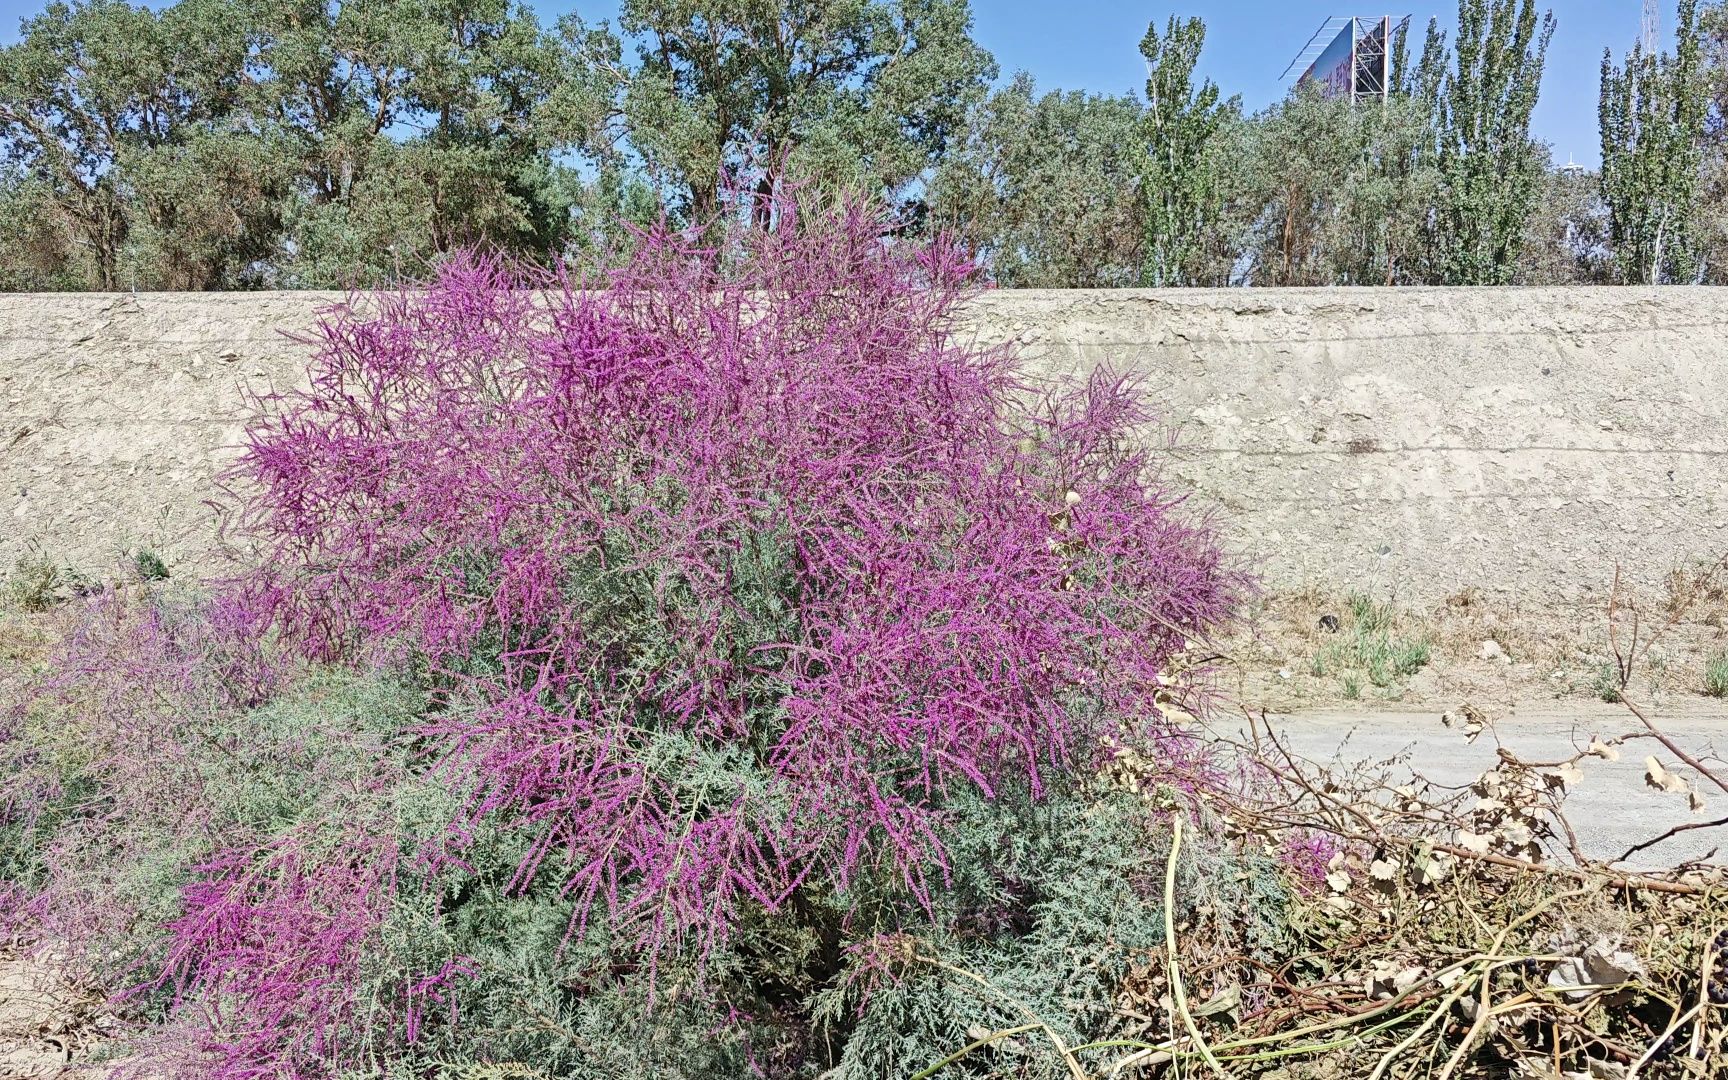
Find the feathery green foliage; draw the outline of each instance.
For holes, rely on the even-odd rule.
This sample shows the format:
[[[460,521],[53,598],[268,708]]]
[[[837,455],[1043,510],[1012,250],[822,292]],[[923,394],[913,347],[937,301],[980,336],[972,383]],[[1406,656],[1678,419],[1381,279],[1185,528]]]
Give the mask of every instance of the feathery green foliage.
[[[501,821],[480,821],[448,858],[448,826],[463,817],[463,784],[419,753],[421,731],[449,708],[409,669],[361,674],[312,665],[291,675],[264,703],[238,709],[218,684],[220,665],[169,686],[140,687],[170,699],[118,726],[87,710],[82,692],[41,702],[5,741],[8,779],[0,811],[0,879],[8,887],[100,898],[101,918],[57,927],[76,932],[86,978],[121,986],[161,966],[169,943],[160,927],[180,916],[188,889],[217,851],[293,838],[307,850],[340,849],[358,819],[387,823],[402,856],[392,900],[360,959],[351,1020],[357,1039],[329,1075],[365,1080],[426,1076],[723,1080],[742,1075],[855,1078],[913,1074],[950,1054],[980,1030],[1022,1024],[1029,1009],[1073,1044],[1123,1035],[1132,1026],[1119,1007],[1142,989],[1164,946],[1161,880],[1169,839],[1147,796],[1079,774],[1056,780],[1038,797],[1021,781],[994,793],[956,787],[943,808],[949,871],[922,901],[892,872],[861,874],[842,889],[810,889],[779,912],[752,912],[706,955],[693,943],[648,965],[632,936],[615,936],[603,921],[572,937],[573,899],[550,876],[524,882],[518,871],[533,838]],[[1267,857],[1200,842],[1183,849],[1181,913],[1232,911],[1224,930],[1234,953],[1267,961],[1290,946],[1285,871]],[[123,1001],[137,1049],[180,1061],[173,984],[149,982]],[[711,791],[759,787],[749,756],[703,752],[693,735],[666,733],[665,762],[694,764],[682,783]],[[1031,1036],[955,1064],[952,1076],[992,1076],[1009,1061],[1025,1077],[1063,1076],[1061,1060]],[[171,636],[203,611],[195,599],[173,589],[155,592],[121,617],[158,620]],[[406,1006],[416,1028],[407,1048],[375,1055],[363,1047],[398,1040]],[[141,758],[129,748],[143,737],[154,750]]]
[[[1441,182],[1431,232],[1433,280],[1450,285],[1507,284],[1513,280],[1528,218],[1538,193],[1543,159],[1530,134],[1530,123],[1555,22],[1551,12],[1538,17],[1535,0],[1461,0],[1456,36],[1449,51],[1437,27],[1431,24],[1423,57],[1414,74],[1415,88],[1430,101],[1434,117],[1434,156]]]
[[[1180,20],[1172,15],[1161,38],[1155,23],[1149,25],[1139,47],[1148,68],[1144,142],[1147,161],[1142,190],[1148,203],[1146,252],[1141,284],[1157,286],[1193,284],[1202,239],[1216,220],[1219,180],[1207,149],[1222,125],[1241,109],[1236,98],[1221,102],[1218,87],[1208,79],[1195,86],[1194,73],[1205,38],[1205,25],[1198,17]]]
[[[1699,271],[1698,238],[1694,229],[1700,184],[1708,107],[1696,0],[1679,0],[1675,52],[1646,55],[1641,42],[1627,56],[1623,67],[1614,66],[1610,50],[1603,51],[1599,113],[1602,153],[1600,188],[1608,213],[1608,229],[1617,278],[1624,283],[1651,284],[1694,281]]]

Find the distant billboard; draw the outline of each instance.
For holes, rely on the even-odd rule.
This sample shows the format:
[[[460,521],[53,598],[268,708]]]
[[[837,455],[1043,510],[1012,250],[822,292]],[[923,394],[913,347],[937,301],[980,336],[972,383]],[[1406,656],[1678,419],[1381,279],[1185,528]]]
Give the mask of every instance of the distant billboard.
[[[1299,82],[1313,81],[1319,84],[1322,97],[1352,97],[1355,74],[1355,48],[1357,37],[1357,20],[1351,18],[1301,76]]]
[[[1408,23],[1408,15],[1400,18],[1385,17],[1371,18],[1357,17],[1329,19],[1313,37],[1285,74],[1310,56],[1314,58],[1299,78],[1299,83],[1314,82],[1325,98],[1342,98],[1352,101],[1385,100],[1390,90],[1390,44]],[[1334,36],[1322,46],[1328,33]]]

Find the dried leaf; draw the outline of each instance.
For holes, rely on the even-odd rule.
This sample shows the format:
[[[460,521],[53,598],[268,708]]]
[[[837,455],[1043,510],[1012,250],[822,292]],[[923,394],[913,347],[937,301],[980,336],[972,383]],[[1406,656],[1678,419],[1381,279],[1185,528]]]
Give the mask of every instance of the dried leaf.
[[[1548,986],[1565,991],[1568,997],[1578,1001],[1599,989],[1620,986],[1645,974],[1644,966],[1637,956],[1605,938],[1601,938],[1577,956],[1569,957],[1557,964],[1550,972],[1547,979]]]
[[[1456,729],[1466,736],[1466,742],[1473,742],[1486,727],[1486,718],[1480,711],[1465,703],[1458,711],[1450,711],[1442,714],[1441,721],[1445,726]]]
[[[1449,874],[1452,868],[1452,859],[1440,852],[1434,852],[1426,855],[1416,866],[1415,877],[1420,885],[1432,885],[1444,880]]]
[[[1193,1017],[1203,1017],[1223,1012],[1231,1012],[1240,1008],[1240,988],[1233,984],[1216,994],[1198,1007],[1191,1010]]]
[[[1587,752],[1608,761],[1618,761],[1621,755],[1617,747],[1618,739],[1606,743],[1592,739]]]
[[[1460,828],[1454,833],[1454,841],[1458,846],[1477,854],[1487,854],[1490,847],[1490,837]]]
[[[1583,770],[1574,762],[1567,762],[1549,773],[1543,774],[1553,782],[1557,783],[1567,791],[1574,789],[1581,781],[1583,777]]]
[[[1690,785],[1685,778],[1665,768],[1654,755],[1645,759],[1646,772],[1645,777],[1647,785],[1657,790],[1672,793],[1689,793]]]
[[[1364,989],[1368,996],[1375,999],[1389,998],[1412,987],[1426,975],[1428,969],[1419,965],[1402,965],[1386,959],[1376,959],[1364,981]]]
[[[1495,832],[1510,846],[1516,848],[1521,848],[1529,846],[1533,843],[1534,837],[1531,829],[1520,821],[1512,820],[1501,825]]]
[[[1166,703],[1159,706],[1158,710],[1165,720],[1179,726],[1192,726],[1198,723],[1197,718],[1190,712],[1175,705]]]

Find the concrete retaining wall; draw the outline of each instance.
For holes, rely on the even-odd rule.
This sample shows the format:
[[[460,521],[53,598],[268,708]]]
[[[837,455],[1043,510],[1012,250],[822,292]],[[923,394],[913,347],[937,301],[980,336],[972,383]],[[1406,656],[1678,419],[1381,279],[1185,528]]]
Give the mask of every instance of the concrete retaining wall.
[[[1034,364],[1065,371],[1105,362],[1140,373],[1180,437],[1168,473],[1221,515],[1236,546],[1256,561],[1271,588],[1370,587],[1429,603],[1469,586],[1539,605],[1568,605],[1602,595],[1618,562],[1633,578],[1654,582],[1672,568],[1728,548],[1728,294],[1705,289],[1586,289],[999,292],[978,299],[968,311],[981,339],[1016,341]],[[0,565],[37,543],[54,559],[99,569],[126,546],[147,545],[185,567],[208,563],[217,551],[212,479],[239,436],[245,391],[288,385],[301,379],[304,350],[282,335],[308,326],[332,294],[9,295],[0,298]]]

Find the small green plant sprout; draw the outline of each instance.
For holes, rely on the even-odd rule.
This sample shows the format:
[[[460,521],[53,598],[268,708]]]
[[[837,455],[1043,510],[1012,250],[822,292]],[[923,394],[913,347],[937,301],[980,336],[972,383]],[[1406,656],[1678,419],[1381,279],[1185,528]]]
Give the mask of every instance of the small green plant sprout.
[[[1716,653],[1708,659],[1704,671],[1703,686],[1705,694],[1718,698],[1728,697],[1728,651]]]
[[[1385,689],[1421,670],[1431,659],[1432,645],[1426,637],[1394,637],[1397,615],[1391,604],[1378,602],[1365,594],[1353,594],[1347,598],[1348,617],[1337,640],[1320,650],[1311,661],[1310,670],[1317,677],[1330,670],[1340,673],[1346,699],[1354,700],[1360,697],[1364,676],[1368,684]]]
[[[1618,703],[1622,701],[1622,686],[1616,665],[1605,660],[1598,667],[1592,683],[1592,691],[1605,703]]]
[[[170,576],[170,572],[164,560],[154,552],[148,549],[140,549],[132,555],[133,570],[140,582],[151,582],[167,580]]]

